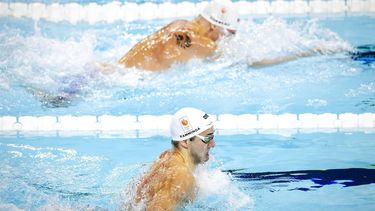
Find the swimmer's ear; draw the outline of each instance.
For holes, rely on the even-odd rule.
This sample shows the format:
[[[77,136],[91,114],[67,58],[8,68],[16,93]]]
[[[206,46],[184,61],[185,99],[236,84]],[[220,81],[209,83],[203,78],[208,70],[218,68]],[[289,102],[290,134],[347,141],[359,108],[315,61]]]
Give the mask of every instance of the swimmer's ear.
[[[189,140],[182,140],[184,141],[180,141],[180,146],[186,149],[188,148],[188,146],[187,141]]]

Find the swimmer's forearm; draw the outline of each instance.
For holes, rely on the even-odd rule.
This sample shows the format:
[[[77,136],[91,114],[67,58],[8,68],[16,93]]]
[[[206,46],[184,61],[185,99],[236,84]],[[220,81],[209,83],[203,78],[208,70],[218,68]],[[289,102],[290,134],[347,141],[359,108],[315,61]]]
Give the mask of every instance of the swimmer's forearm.
[[[300,57],[298,56],[287,56],[289,57],[285,57],[273,59],[265,59],[253,62],[254,63],[248,64],[253,67],[260,68],[265,66],[274,65],[290,61],[294,60]]]
[[[301,53],[297,54],[284,56],[272,59],[265,59],[259,60],[248,64],[252,67],[259,68],[266,66],[273,65],[274,65],[282,63],[287,62],[298,59],[298,58],[311,56],[317,53],[313,51],[308,51]]]

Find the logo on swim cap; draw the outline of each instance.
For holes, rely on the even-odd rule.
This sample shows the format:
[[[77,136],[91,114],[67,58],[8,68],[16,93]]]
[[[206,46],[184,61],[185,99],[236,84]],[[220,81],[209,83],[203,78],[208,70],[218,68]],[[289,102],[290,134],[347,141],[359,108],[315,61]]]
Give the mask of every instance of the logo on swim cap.
[[[182,118],[181,123],[183,126],[187,126],[189,122],[187,121],[189,120],[183,119]]]
[[[189,122],[188,117],[185,116],[181,118],[180,121],[183,131],[186,133],[190,132],[192,129],[192,127]]]

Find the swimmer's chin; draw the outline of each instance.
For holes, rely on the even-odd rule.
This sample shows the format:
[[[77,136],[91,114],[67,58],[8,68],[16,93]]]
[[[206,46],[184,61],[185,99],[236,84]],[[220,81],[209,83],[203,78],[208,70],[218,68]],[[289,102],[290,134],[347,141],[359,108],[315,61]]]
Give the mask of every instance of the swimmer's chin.
[[[208,152],[206,155],[206,159],[203,161],[206,162],[209,160],[210,156],[210,154]]]

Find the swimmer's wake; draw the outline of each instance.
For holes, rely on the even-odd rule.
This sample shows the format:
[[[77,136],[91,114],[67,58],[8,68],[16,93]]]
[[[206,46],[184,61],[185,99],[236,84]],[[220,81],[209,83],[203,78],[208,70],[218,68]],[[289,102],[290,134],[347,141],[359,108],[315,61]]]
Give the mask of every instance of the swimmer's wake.
[[[64,93],[57,95],[56,95],[45,90],[29,87],[25,89],[34,96],[38,98],[39,100],[43,105],[44,106],[48,108],[54,108],[67,107],[71,106],[73,102],[78,96],[74,94]]]

